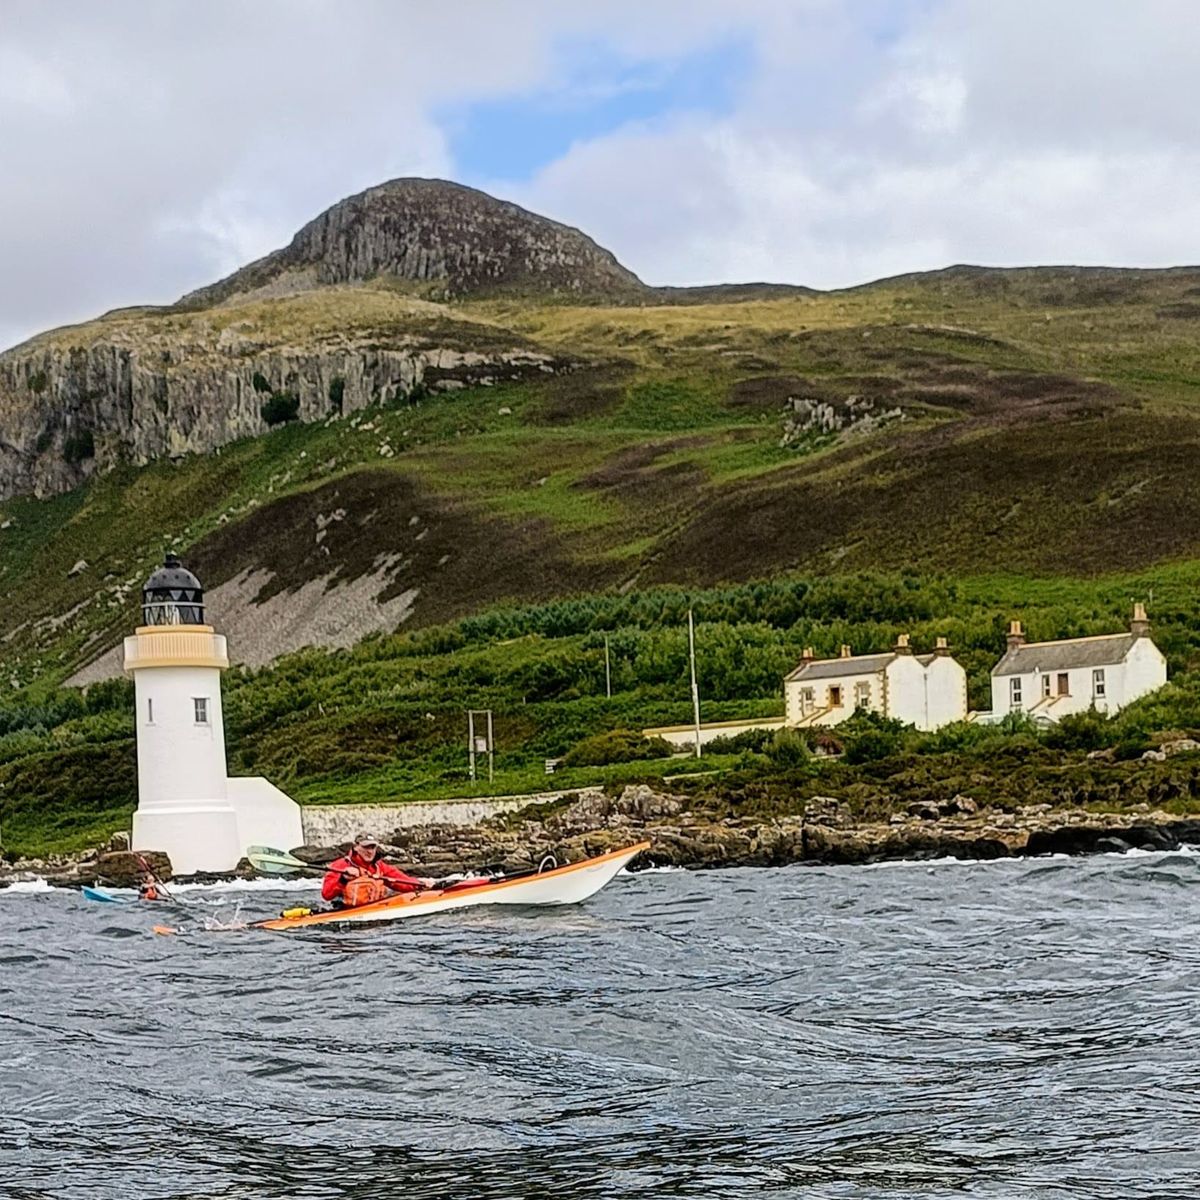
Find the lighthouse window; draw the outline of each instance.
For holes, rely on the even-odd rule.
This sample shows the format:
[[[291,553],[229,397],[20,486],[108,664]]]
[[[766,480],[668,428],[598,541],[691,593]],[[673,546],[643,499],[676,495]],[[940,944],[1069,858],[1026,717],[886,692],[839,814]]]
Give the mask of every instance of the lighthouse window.
[[[208,698],[194,698],[195,723],[200,724],[209,724],[208,703]]]

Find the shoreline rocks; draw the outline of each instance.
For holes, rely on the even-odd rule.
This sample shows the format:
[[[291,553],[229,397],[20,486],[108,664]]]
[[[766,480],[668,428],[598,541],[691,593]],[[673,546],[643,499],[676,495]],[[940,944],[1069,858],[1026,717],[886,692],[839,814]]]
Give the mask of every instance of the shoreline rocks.
[[[389,858],[422,875],[439,876],[489,865],[508,871],[532,870],[549,856],[564,864],[646,840],[652,847],[637,865],[703,869],[792,865],[866,865],[887,861],[950,858],[985,861],[1000,858],[1175,850],[1186,844],[1200,845],[1200,815],[1186,818],[1141,804],[1126,812],[1102,813],[1030,803],[1014,812],[983,808],[967,795],[956,795],[939,804],[917,803],[876,820],[858,820],[837,797],[812,797],[801,815],[720,817],[693,809],[690,798],[631,784],[615,797],[596,787],[572,793],[551,810],[509,814],[466,826],[424,826],[378,832]],[[78,887],[87,884],[134,886],[142,873],[134,855],[123,849],[71,858],[60,856],[0,866],[0,886],[40,877],[55,886]],[[344,852],[344,846],[294,848],[296,855],[317,868]],[[235,871],[194,877],[198,883],[257,877],[245,861]],[[145,854],[160,878],[171,880],[170,862],[164,854]]]

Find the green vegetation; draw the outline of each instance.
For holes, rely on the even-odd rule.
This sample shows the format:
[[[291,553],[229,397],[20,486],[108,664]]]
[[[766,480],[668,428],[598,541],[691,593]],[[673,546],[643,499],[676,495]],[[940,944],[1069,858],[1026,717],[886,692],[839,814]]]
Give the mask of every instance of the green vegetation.
[[[335,376],[329,383],[328,394],[331,409],[336,415],[341,416],[343,412],[345,380],[342,376]]]
[[[590,766],[603,766],[668,757],[672,752],[671,745],[661,738],[646,737],[636,730],[616,729],[586,737],[569,750],[562,760],[562,764],[567,767]]]
[[[689,721],[686,611],[696,612],[699,681],[705,721],[781,715],[781,679],[807,644],[832,655],[843,641],[863,651],[884,649],[905,629],[920,649],[947,635],[971,673],[971,703],[987,705],[987,672],[1001,651],[1006,621],[1017,612],[1036,638],[1089,634],[1121,627],[1134,582],[969,581],[911,575],[802,579],[702,590],[664,588],[496,609],[441,626],[366,639],[350,650],[309,650],[286,657],[268,669],[230,671],[226,681],[225,711],[231,771],[267,775],[305,803],[321,803],[513,793],[704,772],[696,780],[671,783],[734,811],[795,811],[809,794],[848,795],[869,816],[902,799],[967,792],[980,802],[1013,806],[1034,796],[1017,784],[1084,801],[1116,802],[1113,786],[1140,787],[1161,768],[1131,761],[1169,736],[1200,733],[1200,589],[1193,574],[1165,573],[1156,580],[1157,641],[1168,653],[1174,682],[1110,720],[1089,713],[1041,734],[1024,721],[989,727],[966,723],[926,735],[865,713],[829,730],[742,733],[709,745],[699,765],[643,738],[642,728]],[[120,679],[87,690],[36,689],[0,707],[0,824],[9,850],[70,849],[128,822],[135,794],[131,685]],[[496,779],[491,786],[467,778],[465,709],[491,707],[496,715]],[[1188,793],[1177,784],[1154,801],[1185,805]],[[1085,753],[1112,748],[1111,762],[1090,762]],[[614,695],[605,696],[605,640]],[[543,767],[549,757],[564,760],[551,780]]]
[[[0,501],[0,665],[8,694],[0,713],[3,837],[16,847],[64,846],[126,820],[133,795],[132,729],[124,707],[77,710],[60,685],[134,624],[137,587],[168,545],[185,555],[211,588],[247,570],[269,571],[274,595],[329,577],[340,586],[391,567],[384,594],[415,593],[402,633],[370,638],[346,652],[307,651],[229,678],[229,745],[234,770],[263,772],[311,803],[479,793],[465,776],[463,709],[490,705],[498,715],[497,791],[532,791],[545,784],[544,759],[568,756],[589,738],[688,720],[684,612],[696,610],[705,720],[779,714],[779,682],[807,644],[821,654],[884,649],[904,630],[922,650],[944,635],[968,671],[971,706],[988,706],[988,673],[1013,617],[1037,640],[1123,629],[1133,598],[1146,599],[1175,682],[1113,721],[1079,717],[1045,736],[1024,728],[954,727],[926,737],[868,721],[824,734],[723,738],[703,764],[724,774],[691,784],[736,810],[799,804],[815,789],[860,797],[863,812],[885,812],[888,797],[960,789],[997,805],[1041,791],[1095,798],[1165,775],[1139,756],[1167,732],[1200,729],[1200,489],[1200,347],[1189,297],[1197,272],[982,271],[962,269],[834,293],[715,303],[552,305],[511,299],[440,306],[382,282],[196,311],[127,312],[48,338],[94,338],[115,330],[131,345],[232,337],[263,348],[321,346],[340,353],[454,346],[465,351],[532,346],[571,366],[543,380],[439,391],[437,371],[411,389],[385,379],[372,408],[348,412],[344,377],[330,379],[326,419],[302,426],[297,395],[255,370],[252,383],[272,432],[207,454],[110,471],[68,495]],[[684,771],[678,758],[561,767],[555,785]],[[1183,767],[1169,764],[1174,782],[1155,802],[1190,803]],[[847,411],[889,414],[881,426],[837,427]],[[614,696],[604,697],[603,636],[609,638]],[[96,447],[66,439],[63,455],[78,464]]]
[[[298,418],[300,402],[298,395],[293,391],[272,392],[269,399],[260,406],[260,414],[263,420],[270,426],[276,426],[287,422],[294,421]]]
[[[63,449],[63,457],[66,462],[72,465],[77,465],[85,460],[94,458],[95,454],[94,436],[91,430],[85,429],[67,437],[64,442]]]

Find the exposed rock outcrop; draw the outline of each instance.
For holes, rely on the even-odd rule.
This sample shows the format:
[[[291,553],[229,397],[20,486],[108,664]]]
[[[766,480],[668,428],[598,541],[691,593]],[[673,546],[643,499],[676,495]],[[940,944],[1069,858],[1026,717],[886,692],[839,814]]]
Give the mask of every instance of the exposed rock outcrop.
[[[237,439],[268,431],[271,399],[292,404],[291,419],[317,421],[408,396],[417,388],[433,392],[542,375],[574,365],[496,327],[466,322],[417,319],[387,332],[384,346],[377,330],[361,329],[311,344],[294,345],[253,320],[221,324],[192,319],[182,332],[172,320],[148,319],[111,326],[105,323],[40,338],[0,356],[0,499],[17,494],[46,495],[69,490],[92,474],[125,462],[142,464],[161,457],[207,452]]]
[[[650,291],[610,253],[580,231],[463,185],[436,179],[402,178],[379,185],[338,202],[301,229],[288,245],[215,284],[188,294],[180,303],[205,307],[250,292],[300,290],[317,285],[367,280],[383,275],[420,283],[433,283],[446,298],[510,292],[607,298],[635,296]]]

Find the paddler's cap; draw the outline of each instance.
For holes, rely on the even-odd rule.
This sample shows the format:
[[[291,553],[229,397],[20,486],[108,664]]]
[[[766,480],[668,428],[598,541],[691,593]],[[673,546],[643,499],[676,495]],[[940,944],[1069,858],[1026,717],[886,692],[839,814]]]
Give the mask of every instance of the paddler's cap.
[[[359,833],[354,840],[354,845],[366,848],[378,848],[379,844],[378,840],[373,836],[367,833]]]

